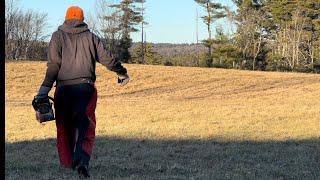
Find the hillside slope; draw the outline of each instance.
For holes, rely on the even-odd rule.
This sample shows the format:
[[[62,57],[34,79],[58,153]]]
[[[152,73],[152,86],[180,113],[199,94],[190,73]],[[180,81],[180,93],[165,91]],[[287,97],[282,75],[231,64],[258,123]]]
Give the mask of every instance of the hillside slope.
[[[92,165],[92,172],[96,178],[151,179],[156,177],[165,179],[186,178],[259,178],[313,178],[320,177],[319,171],[320,133],[320,75],[309,74],[241,71],[217,69],[174,67],[135,65],[125,64],[131,77],[131,81],[126,87],[121,87],[116,84],[116,75],[105,70],[104,66],[98,65],[96,86],[98,90],[97,123],[97,140]],[[63,178],[72,178],[74,174],[57,168],[58,162],[55,146],[55,126],[52,121],[45,126],[37,124],[31,102],[44,76],[45,62],[6,62],[6,178],[19,178],[23,175],[28,177]],[[44,156],[48,158],[32,162]]]

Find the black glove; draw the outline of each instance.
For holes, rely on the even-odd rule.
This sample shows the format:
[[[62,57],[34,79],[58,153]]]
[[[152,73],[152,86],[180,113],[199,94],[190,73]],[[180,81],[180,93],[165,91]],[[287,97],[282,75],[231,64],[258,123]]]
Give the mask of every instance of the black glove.
[[[119,86],[123,86],[126,85],[129,81],[130,79],[127,73],[123,74],[118,74],[118,83],[121,85]]]
[[[48,96],[48,94],[51,89],[50,87],[42,86],[41,86],[38,92],[37,96],[40,97],[44,97]]]

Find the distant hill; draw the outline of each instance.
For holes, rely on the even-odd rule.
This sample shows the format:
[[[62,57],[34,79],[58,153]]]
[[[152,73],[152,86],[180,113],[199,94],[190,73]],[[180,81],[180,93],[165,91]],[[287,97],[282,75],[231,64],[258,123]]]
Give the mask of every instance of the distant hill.
[[[201,44],[180,44],[162,43],[151,43],[155,51],[159,53],[161,56],[166,57],[173,57],[177,56],[188,55],[193,54],[206,52],[206,47],[205,47]],[[142,45],[139,43],[135,42],[132,47],[131,50],[135,48],[137,46]]]

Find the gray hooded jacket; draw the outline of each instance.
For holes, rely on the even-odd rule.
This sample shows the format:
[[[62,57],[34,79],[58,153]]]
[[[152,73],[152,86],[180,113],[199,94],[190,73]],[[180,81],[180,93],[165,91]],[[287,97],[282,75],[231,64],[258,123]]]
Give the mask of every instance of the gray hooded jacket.
[[[57,83],[71,81],[69,82],[79,83],[81,79],[89,79],[94,83],[96,79],[95,71],[96,61],[99,62],[105,66],[110,70],[119,74],[123,74],[127,73],[126,69],[122,66],[120,62],[113,58],[111,54],[107,52],[102,42],[96,35],[89,31],[86,23],[78,20],[66,20],[63,25],[59,26],[58,30],[52,34],[51,40],[49,45],[48,54],[48,59],[46,75],[42,85],[51,88],[56,80]]]

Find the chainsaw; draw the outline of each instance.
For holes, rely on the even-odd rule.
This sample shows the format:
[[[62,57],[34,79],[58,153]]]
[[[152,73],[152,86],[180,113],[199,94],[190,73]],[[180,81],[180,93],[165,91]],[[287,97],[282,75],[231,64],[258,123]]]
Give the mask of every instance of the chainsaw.
[[[36,112],[36,117],[37,121],[41,123],[50,121],[55,120],[54,111],[52,108],[52,107],[54,100],[53,98],[48,96],[44,97],[35,96],[33,102],[32,100],[32,105],[34,109]]]

